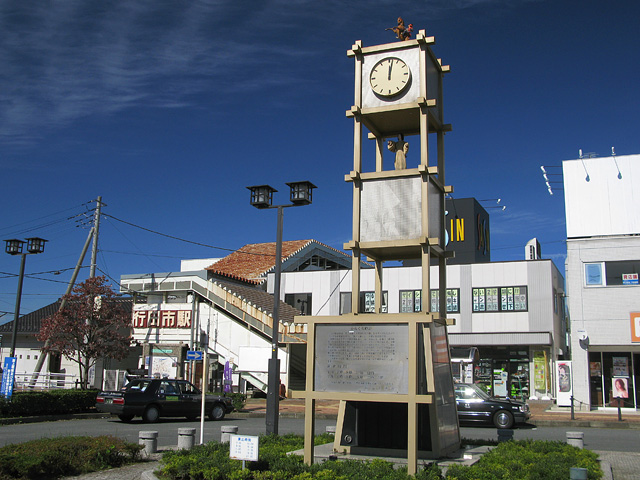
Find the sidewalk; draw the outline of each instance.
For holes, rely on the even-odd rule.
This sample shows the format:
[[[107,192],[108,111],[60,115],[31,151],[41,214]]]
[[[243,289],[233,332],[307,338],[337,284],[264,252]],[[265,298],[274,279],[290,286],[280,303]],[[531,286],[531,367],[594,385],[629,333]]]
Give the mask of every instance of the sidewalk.
[[[531,410],[531,418],[529,423],[540,426],[566,426],[604,428],[625,428],[640,429],[640,411],[622,410],[622,421],[618,420],[617,410],[599,411],[574,411],[574,420],[571,419],[570,407],[556,407],[552,402],[538,401],[533,401],[529,403]],[[281,416],[298,417],[304,417],[304,399],[287,398],[279,401],[279,411]],[[315,418],[333,418],[337,416],[339,401],[316,401]],[[248,399],[243,411],[237,414],[247,414],[251,416],[263,416],[266,412],[266,399],[253,399]]]

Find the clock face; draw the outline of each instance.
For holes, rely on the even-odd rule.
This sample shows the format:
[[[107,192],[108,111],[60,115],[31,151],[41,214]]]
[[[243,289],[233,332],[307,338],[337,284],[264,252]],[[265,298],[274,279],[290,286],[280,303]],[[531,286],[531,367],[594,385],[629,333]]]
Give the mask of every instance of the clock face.
[[[391,97],[397,95],[406,89],[409,84],[411,77],[411,73],[407,64],[401,59],[394,57],[387,57],[377,62],[372,69],[370,75],[370,84],[373,91],[377,94],[386,97]]]

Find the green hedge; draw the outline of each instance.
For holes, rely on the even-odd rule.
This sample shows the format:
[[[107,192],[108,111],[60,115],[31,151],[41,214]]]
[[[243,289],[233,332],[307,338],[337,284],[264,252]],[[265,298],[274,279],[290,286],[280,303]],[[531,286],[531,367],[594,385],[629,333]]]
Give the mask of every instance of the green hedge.
[[[91,411],[94,407],[98,390],[81,390],[61,389],[59,390],[24,392],[15,392],[9,400],[0,397],[0,416],[5,417],[16,417],[38,415],[46,415],[79,413]]]
[[[240,461],[229,459],[229,445],[214,442],[195,447],[190,451],[182,450],[164,454],[162,460],[163,465],[158,474],[163,480],[407,480],[565,480],[569,478],[571,467],[587,468],[589,480],[601,479],[602,474],[595,453],[574,447],[561,442],[537,441],[503,442],[483,456],[479,462],[472,466],[453,465],[443,474],[437,463],[433,463],[420,470],[414,477],[408,475],[406,466],[397,468],[389,462],[379,459],[366,462],[351,460],[328,461],[307,466],[301,456],[285,453],[303,448],[303,437],[295,435],[263,436],[259,438],[259,461],[247,463],[247,468],[243,471]],[[330,443],[333,437],[324,435],[315,438],[315,444]]]
[[[35,440],[20,444],[8,445],[0,448],[0,480],[11,479],[51,479],[118,467],[140,460],[140,452],[143,446],[128,442],[112,436],[101,436],[99,437],[65,437]]]
[[[592,451],[575,447],[559,441],[522,440],[503,442],[486,454],[474,465],[467,467],[456,465],[451,466],[447,472],[446,478],[452,480],[548,480],[565,480],[570,478],[570,467],[587,468],[588,480],[596,480],[602,478],[602,472],[597,460],[598,456]]]

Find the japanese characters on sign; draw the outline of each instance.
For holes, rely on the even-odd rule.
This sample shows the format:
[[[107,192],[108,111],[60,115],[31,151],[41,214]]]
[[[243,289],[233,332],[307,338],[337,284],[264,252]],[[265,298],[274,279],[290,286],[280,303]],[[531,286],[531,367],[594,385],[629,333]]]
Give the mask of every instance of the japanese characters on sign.
[[[6,398],[10,398],[12,395],[14,384],[16,364],[17,360],[16,357],[5,357],[4,362],[2,377],[1,390],[0,394]]]
[[[191,310],[138,310],[133,312],[132,325],[135,328],[146,328],[150,327],[167,328],[190,328],[192,314]]]
[[[259,436],[252,436],[230,435],[230,458],[239,460],[256,461],[258,460],[259,446]]]

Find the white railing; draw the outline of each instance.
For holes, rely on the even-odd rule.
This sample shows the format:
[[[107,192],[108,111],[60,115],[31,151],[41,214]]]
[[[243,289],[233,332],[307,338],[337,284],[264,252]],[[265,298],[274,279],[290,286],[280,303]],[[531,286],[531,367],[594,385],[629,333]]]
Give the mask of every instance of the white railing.
[[[30,385],[34,372],[15,371],[14,390],[39,390],[62,389],[66,389],[79,388],[79,378],[77,374],[53,373],[40,373],[34,385]]]

